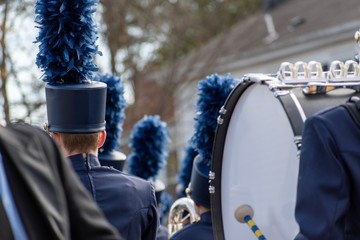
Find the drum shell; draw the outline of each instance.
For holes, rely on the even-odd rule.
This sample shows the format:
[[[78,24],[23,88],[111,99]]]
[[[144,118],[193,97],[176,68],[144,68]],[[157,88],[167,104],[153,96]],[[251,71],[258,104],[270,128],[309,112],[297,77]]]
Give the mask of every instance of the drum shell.
[[[299,161],[298,156],[301,143],[300,139],[304,121],[314,113],[323,109],[345,103],[350,96],[359,94],[347,89],[342,89],[322,95],[304,95],[301,88],[295,88],[285,91],[271,91],[267,84],[248,81],[239,84],[230,94],[219,117],[220,119],[216,132],[214,143],[212,165],[211,170],[215,176],[211,183],[215,190],[211,196],[212,212],[214,231],[217,239],[250,239],[254,238],[253,234],[247,226],[236,221],[233,213],[237,207],[244,204],[249,204],[254,210],[254,220],[268,239],[289,239],[294,238],[299,229],[294,217],[298,169]]]

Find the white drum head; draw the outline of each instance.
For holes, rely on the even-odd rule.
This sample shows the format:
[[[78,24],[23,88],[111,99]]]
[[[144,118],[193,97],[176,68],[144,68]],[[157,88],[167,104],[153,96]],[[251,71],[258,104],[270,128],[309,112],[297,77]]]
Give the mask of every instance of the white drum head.
[[[299,231],[294,215],[299,161],[297,157],[297,150],[294,140],[294,135],[287,116],[280,102],[265,85],[251,84],[241,96],[236,105],[231,117],[226,136],[222,166],[221,189],[222,214],[225,239],[255,239],[254,234],[248,226],[237,221],[234,216],[236,208],[244,204],[250,205],[254,211],[254,220],[267,239],[293,239]]]

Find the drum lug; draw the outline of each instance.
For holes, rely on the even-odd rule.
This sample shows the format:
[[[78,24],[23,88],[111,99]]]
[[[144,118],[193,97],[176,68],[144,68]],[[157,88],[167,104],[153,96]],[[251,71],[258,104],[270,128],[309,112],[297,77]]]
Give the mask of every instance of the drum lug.
[[[223,117],[222,119],[220,114],[217,119],[217,123],[220,125],[222,125],[224,121]]]
[[[274,96],[277,97],[286,95],[290,94],[290,91],[286,90],[278,90],[274,91]]]
[[[213,186],[211,185],[211,181],[215,180],[215,172],[210,171],[209,174],[209,192],[210,194],[214,194],[215,192],[215,186]]]
[[[215,180],[215,172],[210,171],[209,174],[209,179],[211,180]]]
[[[225,115],[227,111],[223,105],[219,111],[219,113]]]
[[[302,136],[295,136],[294,138],[294,142],[297,148],[297,156],[299,159],[300,155],[301,149],[302,140]]]
[[[217,119],[217,123],[220,125],[222,125],[224,120],[221,116],[226,114],[227,111],[224,107],[223,105],[219,111],[220,114]]]
[[[215,187],[210,185],[209,188],[209,192],[210,194],[214,194],[215,192]]]

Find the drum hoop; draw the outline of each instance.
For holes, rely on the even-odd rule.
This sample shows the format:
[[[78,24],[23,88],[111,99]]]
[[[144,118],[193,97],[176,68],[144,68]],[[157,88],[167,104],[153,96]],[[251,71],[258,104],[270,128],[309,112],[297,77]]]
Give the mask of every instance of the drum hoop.
[[[301,136],[302,134],[303,126],[305,121],[307,117],[305,112],[304,111],[300,102],[301,100],[297,98],[293,91],[297,90],[295,89],[294,89],[287,94],[280,96],[278,96],[279,100],[282,105],[285,112],[289,120],[289,122],[292,128],[294,136]]]
[[[221,179],[222,175],[222,159],[225,142],[226,137],[229,124],[231,117],[236,105],[239,100],[241,95],[245,92],[247,88],[251,86],[255,82],[247,81],[238,84],[230,93],[224,104],[224,108],[226,109],[226,112],[220,112],[219,118],[223,119],[222,124],[218,123],[215,134],[215,139],[221,139],[221,141],[214,141],[212,159],[221,159],[221,161],[212,161],[211,170],[215,175],[216,179]],[[224,231],[222,215],[222,207],[221,194],[211,194],[211,205],[213,228],[214,236],[219,240],[225,240],[225,236]],[[214,181],[214,186],[216,191],[221,191],[221,181]]]

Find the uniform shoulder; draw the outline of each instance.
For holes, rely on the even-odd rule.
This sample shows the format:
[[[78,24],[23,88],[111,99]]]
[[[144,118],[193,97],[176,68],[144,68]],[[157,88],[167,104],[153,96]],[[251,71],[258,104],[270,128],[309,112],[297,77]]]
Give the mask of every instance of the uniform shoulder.
[[[177,232],[172,235],[172,237],[168,240],[173,240],[188,239],[192,239],[198,234],[197,227],[198,226],[200,222],[197,222],[190,224],[186,226]]]
[[[341,118],[345,116],[349,116],[348,111],[342,106],[334,106],[336,107],[326,108],[310,116],[307,120],[307,122],[316,122],[321,121],[325,122],[335,120],[340,117]]]
[[[154,187],[152,183],[149,181],[148,181],[136,176],[128,174],[128,173],[117,171],[119,170],[115,170],[119,176],[121,176],[128,184],[128,185],[133,187],[137,189],[141,192],[141,191],[145,192],[147,191],[151,192],[154,191]]]

